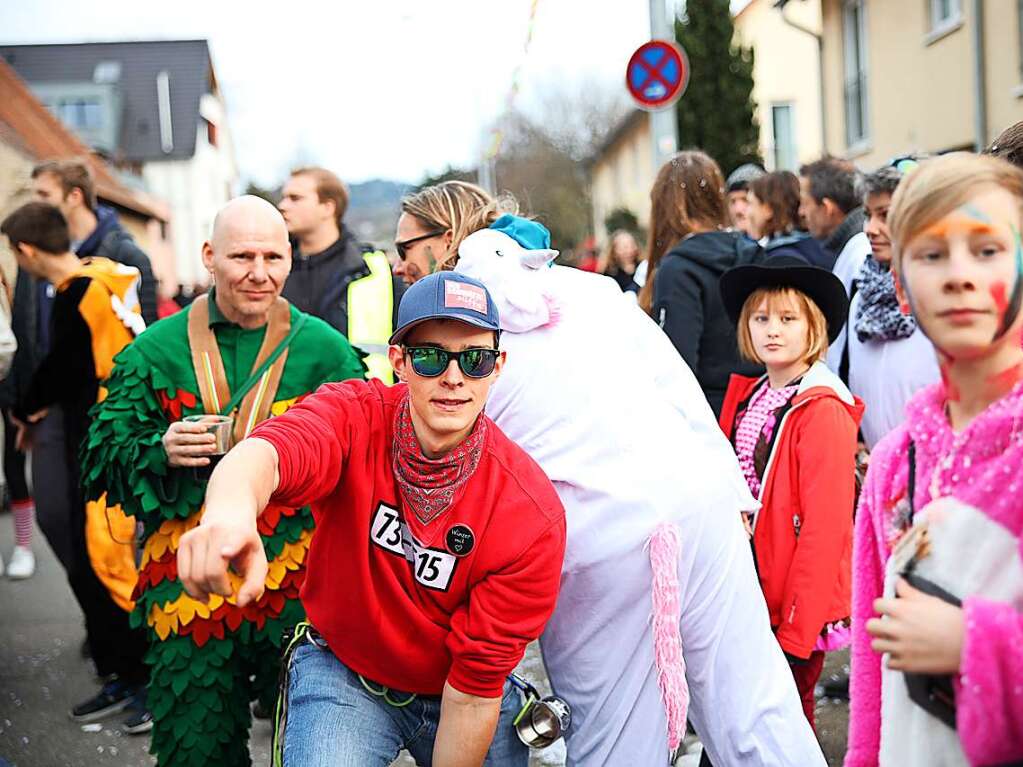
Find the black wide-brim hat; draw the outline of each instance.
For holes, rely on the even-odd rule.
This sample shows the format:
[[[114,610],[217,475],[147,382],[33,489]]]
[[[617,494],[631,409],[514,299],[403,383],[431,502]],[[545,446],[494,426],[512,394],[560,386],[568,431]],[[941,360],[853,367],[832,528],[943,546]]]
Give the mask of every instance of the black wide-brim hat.
[[[720,277],[719,290],[726,310],[733,323],[737,324],[744,304],[751,294],[761,288],[793,288],[806,294],[821,310],[827,323],[829,343],[834,343],[848,318],[849,300],[844,286],[840,279],[830,271],[811,265],[797,256],[779,255],[765,259],[762,263],[739,266],[728,270]]]

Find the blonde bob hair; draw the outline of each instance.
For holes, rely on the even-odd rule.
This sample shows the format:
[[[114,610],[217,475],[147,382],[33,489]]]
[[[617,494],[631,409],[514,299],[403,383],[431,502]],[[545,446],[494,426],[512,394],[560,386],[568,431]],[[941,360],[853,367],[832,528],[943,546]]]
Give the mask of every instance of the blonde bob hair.
[[[791,287],[777,286],[756,289],[744,302],[737,324],[737,336],[739,351],[743,358],[757,364],[764,364],[756,352],[749,327],[751,317],[759,308],[762,302],[766,301],[768,310],[779,308],[795,308],[808,320],[807,347],[802,360],[807,364],[812,364],[824,358],[828,350],[828,331],[826,318],[815,302],[803,292]]]
[[[401,211],[418,219],[426,229],[450,231],[452,236],[450,245],[443,255],[436,259],[437,270],[452,270],[457,262],[458,248],[463,240],[474,232],[486,228],[503,215],[518,213],[518,204],[509,194],[494,198],[480,186],[465,181],[451,180],[424,188],[402,199]]]
[[[1018,199],[1023,213],[1023,172],[1005,160],[990,156],[976,155],[964,152],[955,152],[926,160],[902,179],[893,196],[888,216],[888,224],[891,234],[894,268],[899,269],[903,250],[913,238],[959,207],[967,203],[980,187],[993,186],[1003,188]]]

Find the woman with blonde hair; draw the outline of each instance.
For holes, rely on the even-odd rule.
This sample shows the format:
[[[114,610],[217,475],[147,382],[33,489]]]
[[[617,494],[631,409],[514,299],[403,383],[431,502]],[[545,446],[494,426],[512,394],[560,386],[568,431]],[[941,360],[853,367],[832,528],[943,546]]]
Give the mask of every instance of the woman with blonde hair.
[[[453,180],[426,187],[406,197],[401,201],[401,214],[398,220],[395,244],[399,260],[393,271],[407,284],[411,284],[437,270],[452,269],[457,259],[458,245],[470,234],[491,224],[506,213],[517,214],[517,204],[513,198],[506,195],[494,198],[483,188],[468,182]]]
[[[1023,293],[1023,172],[997,158],[956,153],[927,160],[900,182],[887,217],[899,301],[933,345],[943,380],[921,390],[907,403],[905,422],[883,438],[873,450],[855,524],[854,544],[851,712],[846,767],[913,767],[1020,764],[1023,759],[1023,693],[1019,669],[1023,659],[1023,564],[1020,553],[1023,507],[1020,467],[1023,462],[1023,315],[1020,310]]]
[[[638,293],[640,288],[634,279],[637,267],[642,259],[641,251],[634,234],[624,229],[618,229],[610,235],[608,243],[597,264],[597,272],[613,278],[624,292],[631,292]]]
[[[761,248],[730,228],[723,175],[714,160],[701,151],[682,151],[660,168],[651,192],[650,234],[648,248],[648,275],[639,296],[640,305],[659,324],[695,375],[715,414],[720,413],[729,378],[732,373],[756,375],[762,368],[740,359],[733,326],[726,313],[718,289],[718,280],[729,268],[761,260]]]
[[[747,516],[759,578],[776,638],[789,662],[808,722],[814,725],[815,687],[823,666],[825,652],[848,644],[855,455],[858,426],[864,406],[822,361],[847,320],[848,302],[841,280],[829,271],[810,265],[795,255],[769,256],[761,265],[748,265],[727,271],[721,281],[721,294],[728,314],[737,322],[739,348],[745,358],[765,365],[767,374],[758,378],[732,376],[719,423],[734,446],[751,493],[761,502],[760,510]]]

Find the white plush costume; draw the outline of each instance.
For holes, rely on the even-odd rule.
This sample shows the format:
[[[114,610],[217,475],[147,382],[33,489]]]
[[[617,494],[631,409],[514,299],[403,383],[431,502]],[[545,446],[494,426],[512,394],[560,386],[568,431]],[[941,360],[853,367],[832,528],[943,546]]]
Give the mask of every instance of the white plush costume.
[[[683,732],[687,695],[680,671],[684,670],[692,700],[689,715],[716,767],[771,765],[824,766],[824,757],[801,708],[793,678],[773,634],[738,511],[757,507],[695,378],[664,335],[608,278],[549,264],[556,251],[526,250],[504,232],[488,229],[474,233],[461,244],[457,271],[482,280],[498,305],[508,360],[487,401],[487,414],[538,462],[553,482],[566,509],[568,537],[560,594],[555,612],[540,642],[553,689],[571,704],[574,721],[567,737],[568,764],[587,767],[664,766]],[[685,665],[677,657],[679,626]]]

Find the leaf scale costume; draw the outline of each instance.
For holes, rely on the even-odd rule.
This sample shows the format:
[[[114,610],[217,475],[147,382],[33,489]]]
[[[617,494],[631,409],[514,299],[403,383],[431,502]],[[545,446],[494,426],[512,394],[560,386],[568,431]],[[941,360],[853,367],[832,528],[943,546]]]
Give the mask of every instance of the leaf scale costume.
[[[219,412],[235,416],[235,440],[241,439],[260,421],[281,413],[325,382],[365,377],[363,359],[335,329],[278,299],[265,326],[246,330],[224,318],[213,294],[153,326],[117,357],[106,400],[98,407],[83,452],[84,480],[90,499],[103,495],[141,523],[143,548],[132,621],[147,628],[150,644],[146,659],[151,669],[148,703],[154,722],[151,750],[161,766],[249,765],[248,731],[251,721],[249,703],[253,698],[272,709],[283,633],[304,617],[298,597],[314,522],[309,508],[269,507],[257,521],[269,564],[264,595],[242,610],[229,599],[213,597],[207,605],[190,598],[177,576],[176,554],[181,535],[199,523],[205,487],[190,468],[170,467],[161,439],[171,423],[188,415]],[[232,395],[248,390],[236,408]],[[274,352],[290,338],[285,349],[274,359]]]

